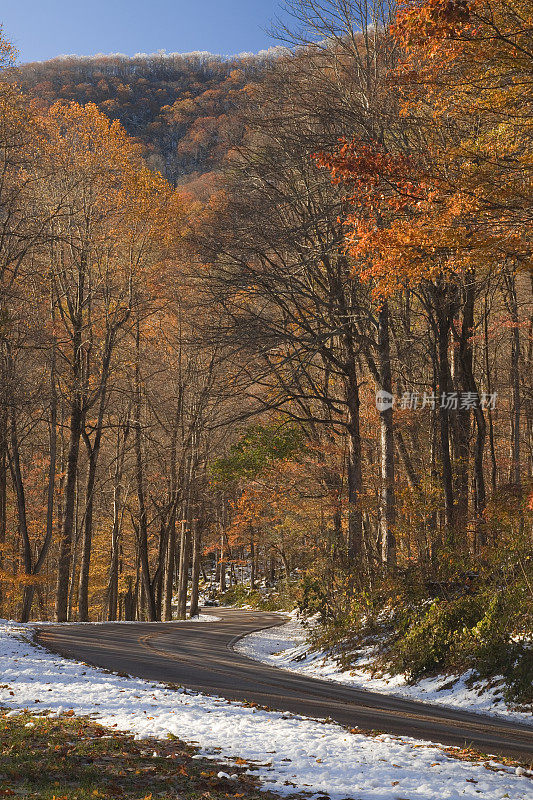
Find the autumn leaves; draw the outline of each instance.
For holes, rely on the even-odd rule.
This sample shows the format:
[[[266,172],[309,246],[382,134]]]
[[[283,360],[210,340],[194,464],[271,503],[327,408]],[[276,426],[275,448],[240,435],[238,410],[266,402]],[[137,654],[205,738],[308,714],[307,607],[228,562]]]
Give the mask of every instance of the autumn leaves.
[[[5,211],[4,236],[0,244],[2,280],[2,357],[3,377],[2,418],[3,464],[11,472],[16,500],[16,523],[3,500],[2,539],[14,523],[22,544],[23,562],[9,582],[16,588],[18,581],[24,586],[21,617],[28,619],[42,570],[51,568],[48,559],[52,542],[58,534],[56,618],[65,621],[77,587],[79,617],[88,617],[89,572],[96,499],[97,476],[104,428],[110,425],[108,414],[110,400],[129,379],[139,355],[132,332],[142,329],[153,311],[162,272],[169,258],[174,260],[183,225],[183,205],[178,193],[144,162],[139,146],[127,136],[119,123],[108,120],[93,104],[57,103],[41,113],[13,85],[2,84],[2,130],[3,180],[0,190]],[[86,469],[86,501],[84,514],[79,517],[79,484],[82,458]],[[30,453],[42,459],[40,476],[27,469]],[[80,565],[76,580],[73,574],[73,548],[79,547]],[[35,493],[39,480],[48,487],[41,501]]]

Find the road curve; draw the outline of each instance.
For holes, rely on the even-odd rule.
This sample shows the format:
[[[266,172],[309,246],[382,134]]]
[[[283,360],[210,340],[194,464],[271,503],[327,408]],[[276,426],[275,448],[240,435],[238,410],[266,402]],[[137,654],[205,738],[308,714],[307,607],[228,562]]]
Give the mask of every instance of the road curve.
[[[254,661],[234,651],[231,646],[244,634],[281,624],[279,615],[237,610],[217,609],[212,612],[221,620],[207,624],[189,623],[136,623],[84,624],[41,628],[36,635],[37,641],[48,649],[99,667],[150,680],[182,685],[200,692],[219,695],[231,700],[247,700],[275,709],[313,717],[332,719],[346,726],[410,736],[447,745],[471,746],[485,753],[511,756],[528,763],[533,763],[533,727],[477,714],[346,687],[335,683],[302,676]]]

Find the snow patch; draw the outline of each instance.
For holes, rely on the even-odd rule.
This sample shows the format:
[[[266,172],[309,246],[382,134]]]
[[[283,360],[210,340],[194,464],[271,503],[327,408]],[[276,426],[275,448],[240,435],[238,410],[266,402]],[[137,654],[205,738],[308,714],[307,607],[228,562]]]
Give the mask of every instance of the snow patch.
[[[56,716],[68,710],[90,716],[104,725],[133,733],[140,739],[173,735],[198,745],[204,754],[219,762],[229,762],[227,774],[232,775],[231,764],[236,757],[247,759],[251,771],[260,777],[264,787],[285,795],[298,791],[307,791],[310,798],[326,795],[333,800],[397,800],[402,797],[411,800],[492,800],[533,800],[533,784],[528,776],[491,761],[488,770],[483,764],[456,761],[434,745],[405,737],[382,735],[372,737],[350,732],[340,726],[285,713],[271,712],[184,690],[174,691],[163,685],[106,673],[81,663],[65,659],[49,652],[32,641],[34,626],[0,621],[0,703],[11,717],[26,708],[42,715],[47,710]]]
[[[235,646],[235,650],[248,657],[280,668],[312,677],[339,683],[353,688],[370,690],[428,703],[485,714],[533,725],[533,716],[530,712],[511,709],[502,698],[498,678],[494,679],[489,686],[487,681],[477,681],[472,687],[468,684],[473,674],[471,670],[459,676],[442,675],[424,679],[410,686],[403,675],[393,675],[372,676],[371,671],[375,648],[371,646],[361,649],[361,655],[350,670],[341,670],[333,658],[322,652],[311,652],[307,640],[308,631],[296,613],[292,612],[290,621],[281,627],[272,628],[253,633],[240,640]]]

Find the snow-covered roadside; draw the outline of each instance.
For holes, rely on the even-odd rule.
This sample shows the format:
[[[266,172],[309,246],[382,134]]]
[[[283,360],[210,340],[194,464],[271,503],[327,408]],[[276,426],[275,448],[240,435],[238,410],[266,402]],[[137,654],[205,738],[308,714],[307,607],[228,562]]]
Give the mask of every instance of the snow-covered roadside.
[[[282,626],[253,633],[238,642],[235,647],[237,651],[251,658],[281,668],[313,677],[336,682],[356,688],[396,695],[415,700],[447,706],[510,719],[533,725],[533,717],[531,713],[513,710],[506,705],[497,686],[486,688],[486,683],[478,682],[475,687],[469,688],[466,683],[470,673],[466,673],[455,680],[446,675],[422,680],[415,685],[409,685],[403,676],[392,676],[372,677],[369,670],[372,657],[372,648],[368,648],[350,670],[342,671],[333,659],[320,652],[309,652],[305,627],[295,612],[290,615],[291,620]]]
[[[19,709],[28,709],[38,714],[45,709],[57,714],[72,709],[75,714],[92,716],[106,726],[133,732],[140,738],[176,736],[197,745],[218,760],[247,759],[262,780],[264,786],[285,794],[300,790],[338,800],[349,797],[358,800],[442,800],[474,800],[481,796],[486,800],[533,800],[533,782],[519,770],[502,767],[493,761],[488,767],[452,759],[438,748],[414,740],[383,735],[373,738],[348,732],[338,725],[306,719],[286,713],[268,712],[213,697],[168,689],[163,685],[106,673],[50,653],[32,642],[32,626],[0,621],[0,705],[15,715]]]

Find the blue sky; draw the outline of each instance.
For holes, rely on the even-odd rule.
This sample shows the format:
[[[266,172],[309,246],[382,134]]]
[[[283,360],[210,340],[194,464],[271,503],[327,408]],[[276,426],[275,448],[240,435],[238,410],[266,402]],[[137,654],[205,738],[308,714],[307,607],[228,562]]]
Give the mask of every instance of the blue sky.
[[[91,55],[100,52],[121,52],[132,55],[138,52],[155,52],[162,49],[172,52],[187,52],[197,50],[205,50],[215,53],[232,54],[244,51],[257,51],[276,43],[265,31],[280,9],[279,0],[2,0],[0,7],[0,21],[4,27],[4,34],[18,49],[20,62],[46,59],[63,54]]]

